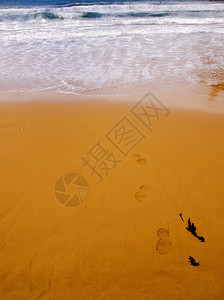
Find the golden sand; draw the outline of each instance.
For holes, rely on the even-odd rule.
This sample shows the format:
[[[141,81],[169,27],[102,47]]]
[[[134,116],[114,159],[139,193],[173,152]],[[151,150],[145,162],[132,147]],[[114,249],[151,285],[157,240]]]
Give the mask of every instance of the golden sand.
[[[71,96],[40,97],[28,95],[2,95],[1,98],[7,100],[0,103],[0,164],[1,168],[0,211],[1,224],[0,239],[0,294],[2,299],[169,299],[223,299],[224,289],[224,183],[224,144],[223,139],[224,115],[193,109],[180,109],[168,106],[170,114],[153,121],[152,131],[142,124],[130,111],[138,98],[121,103],[100,99]],[[122,154],[105,135],[124,117],[131,121],[144,137],[127,155]],[[120,162],[115,165],[108,158],[107,162],[111,164],[107,175],[102,180],[86,166],[81,158],[86,159],[98,142]],[[62,191],[55,195],[55,184],[58,189],[63,188],[63,180],[70,180],[75,173],[80,174],[80,186],[83,186],[82,196],[66,200]],[[202,242],[187,229],[189,217],[194,224],[198,236],[203,236],[206,241]],[[70,195],[78,193],[70,183],[66,192]],[[85,183],[81,176],[85,177],[89,189],[87,194]],[[199,265],[192,265],[189,260],[199,262]],[[60,202],[55,199],[60,193]],[[167,96],[160,94],[164,100]],[[70,174],[61,179],[64,174]]]

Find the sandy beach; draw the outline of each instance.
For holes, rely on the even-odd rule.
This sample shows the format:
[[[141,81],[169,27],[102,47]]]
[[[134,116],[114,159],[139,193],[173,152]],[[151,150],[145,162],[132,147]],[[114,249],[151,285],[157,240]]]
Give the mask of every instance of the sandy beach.
[[[224,25],[224,1],[176,0],[0,0],[0,246],[0,300],[224,300],[224,158]]]
[[[172,92],[159,92],[155,94],[161,102],[151,114],[151,127],[147,126],[133,114],[133,107],[140,103],[141,96],[124,97],[118,101],[112,98],[65,95],[17,94],[9,93],[0,95],[0,121],[1,209],[0,293],[2,299],[180,299],[223,299],[224,287],[224,240],[223,199],[224,191],[223,130],[224,122],[223,111],[218,109],[222,98],[210,100],[204,96],[194,95],[194,103],[198,103],[196,108],[189,105],[188,109],[169,104],[178,100]],[[127,135],[120,135],[125,124],[132,127],[135,135],[132,139]],[[76,185],[72,184],[78,173],[80,182]],[[96,169],[87,166],[95,164],[90,159],[95,158]],[[120,138],[115,146],[115,137]]]

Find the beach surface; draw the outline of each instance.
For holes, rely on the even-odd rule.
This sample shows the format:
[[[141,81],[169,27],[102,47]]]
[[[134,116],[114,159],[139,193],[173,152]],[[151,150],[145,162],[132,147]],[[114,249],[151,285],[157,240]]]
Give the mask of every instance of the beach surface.
[[[0,95],[0,164],[1,168],[0,213],[0,261],[1,299],[189,299],[223,299],[224,289],[224,207],[223,203],[224,187],[224,144],[223,140],[224,114],[220,108],[223,98],[211,98],[195,94],[191,99],[190,93],[182,93],[182,99],[189,98],[196,106],[188,105],[188,109],[178,106],[177,94],[170,92],[158,93],[151,100],[151,125],[147,126],[136,109],[143,106],[142,98],[138,96],[118,98],[90,97],[67,95],[9,93]],[[78,177],[79,183],[73,184]]]

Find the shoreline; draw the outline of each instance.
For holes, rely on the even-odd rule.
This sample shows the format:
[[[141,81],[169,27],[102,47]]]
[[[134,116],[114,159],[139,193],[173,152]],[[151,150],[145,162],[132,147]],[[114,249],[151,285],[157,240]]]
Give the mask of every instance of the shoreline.
[[[203,87],[195,85],[195,86],[182,87],[163,91],[158,90],[148,91],[150,92],[165,105],[171,109],[190,110],[202,111],[210,113],[223,114],[224,112],[224,93],[222,89],[220,91],[217,89],[215,96],[209,92],[209,87]],[[142,99],[147,93],[139,93],[127,95],[89,95],[49,92],[29,91],[16,92],[11,91],[13,92],[4,92],[0,93],[0,105],[7,102],[14,103],[20,102],[25,103],[31,101],[38,102],[44,101],[49,103],[58,102],[84,102],[89,103],[93,102],[100,103],[114,103],[118,104],[129,103],[136,103]]]

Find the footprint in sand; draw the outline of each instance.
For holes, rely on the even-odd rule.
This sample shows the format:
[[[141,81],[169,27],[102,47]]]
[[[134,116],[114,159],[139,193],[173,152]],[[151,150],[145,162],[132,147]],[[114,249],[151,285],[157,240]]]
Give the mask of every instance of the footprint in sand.
[[[169,232],[168,230],[164,228],[160,228],[157,233],[157,235],[159,238],[159,239],[156,246],[156,250],[157,250],[159,254],[167,254],[172,248],[172,243],[169,239]]]
[[[138,154],[134,154],[133,157],[136,158],[136,162],[141,165],[145,165],[147,161],[146,160],[146,159],[142,157]]]
[[[149,190],[148,186],[144,185],[143,184],[135,194],[136,201],[137,199],[139,202],[143,202],[147,197],[147,191]]]

